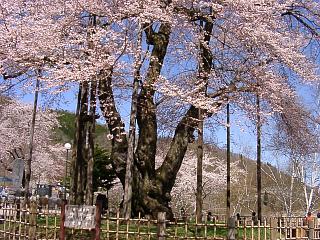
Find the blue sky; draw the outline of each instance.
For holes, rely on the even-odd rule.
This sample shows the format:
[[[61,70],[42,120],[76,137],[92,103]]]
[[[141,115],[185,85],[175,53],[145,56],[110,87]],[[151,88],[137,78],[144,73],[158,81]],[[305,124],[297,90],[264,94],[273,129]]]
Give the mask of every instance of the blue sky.
[[[256,153],[256,139],[255,128],[252,123],[248,120],[240,119],[240,114],[235,111],[231,105],[231,112],[234,112],[231,116],[231,132],[232,152],[244,155],[253,159],[255,159]],[[55,104],[50,107],[67,110],[71,112],[75,112],[76,106],[77,96],[76,96],[78,88],[74,87],[67,92],[63,94],[63,100],[59,101],[59,105]],[[224,125],[219,126],[221,127],[217,127],[213,130],[209,129],[205,132],[208,142],[212,142],[216,144],[221,148],[225,148],[226,144],[226,129]],[[314,107],[315,100],[314,95],[311,87],[300,85],[298,91],[304,102],[310,108]],[[272,152],[266,149],[266,140],[264,135],[262,135],[262,141],[263,151],[262,160],[265,162],[275,163],[275,158]],[[123,104],[120,110],[122,116],[126,122],[126,127],[129,117],[130,110],[129,103],[128,103],[124,105]],[[23,102],[33,104],[34,94],[26,94],[21,98]],[[43,105],[46,99],[43,95],[40,95],[39,102]],[[245,122],[245,124],[239,125],[239,121]],[[225,121],[224,119],[220,119],[221,123]],[[100,123],[105,123],[102,119]],[[265,126],[262,130],[266,131]]]
[[[243,154],[254,159],[255,159],[256,145],[256,140],[255,131],[254,127],[248,128],[238,125],[239,117],[232,109],[230,111],[234,112],[231,116],[231,129],[232,143],[231,147],[233,152],[236,153]],[[226,145],[226,131],[225,126],[221,126],[211,130],[207,130],[205,134],[207,135],[206,139],[210,142],[213,142],[223,149]],[[75,112],[76,108],[76,89],[74,89],[64,94],[64,103],[57,107],[61,109],[67,110],[71,112]],[[22,97],[22,101],[31,104],[33,103],[34,95],[32,94],[28,94]],[[122,115],[125,120],[129,118],[129,104],[120,111]],[[263,151],[263,160],[270,162],[270,152]],[[45,99],[40,95],[39,99],[40,105],[44,103]],[[252,125],[250,122],[248,125]]]

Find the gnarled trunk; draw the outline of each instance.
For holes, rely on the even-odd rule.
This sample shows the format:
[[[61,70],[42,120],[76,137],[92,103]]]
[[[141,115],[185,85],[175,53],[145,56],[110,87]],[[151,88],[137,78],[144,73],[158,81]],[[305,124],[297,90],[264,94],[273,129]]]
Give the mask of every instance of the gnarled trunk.
[[[90,85],[88,82],[81,83],[79,87],[78,104],[76,114],[76,130],[74,140],[73,154],[71,164],[71,180],[70,185],[71,189],[69,201],[73,204],[81,204],[85,203],[89,204],[93,204],[93,195],[92,174],[94,161],[93,157],[94,153],[94,141],[95,123],[96,117],[95,112],[96,106],[96,83],[92,81]],[[90,109],[87,109],[89,105]]]
[[[162,23],[158,28],[157,32],[152,28],[152,24],[147,24],[144,26],[147,44],[153,45],[148,69],[138,97],[137,112],[137,122],[139,127],[138,142],[134,156],[135,160],[132,167],[132,214],[152,215],[155,219],[159,211],[163,211],[167,213],[167,217],[173,219],[173,214],[169,205],[171,198],[170,194],[175,182],[176,177],[181,165],[188,146],[189,142],[193,140],[193,133],[198,124],[199,112],[195,106],[191,106],[177,126],[167,154],[161,166],[157,170],[155,167],[155,161],[157,145],[157,130],[156,107],[154,100],[154,84],[159,77],[167,50],[171,28],[168,23]],[[112,86],[112,68],[101,71],[99,78],[99,97],[101,109],[107,122],[108,127],[113,137],[112,142],[112,150],[111,155],[113,167],[123,186],[125,186],[125,173],[128,150],[128,141],[124,126],[115,103]],[[205,47],[202,47],[202,58],[206,74],[210,72],[212,60],[210,53]],[[208,38],[209,31],[206,30],[205,38]],[[211,22],[208,29],[212,29],[212,24]]]
[[[82,82],[79,87],[78,98],[78,102],[76,114],[76,130],[74,138],[74,143],[72,159],[71,164],[71,170],[72,174],[71,183],[70,202],[73,204],[84,204],[84,199],[85,183],[84,181],[86,177],[86,158],[85,145],[87,128],[86,123],[87,110],[88,94],[88,82]]]

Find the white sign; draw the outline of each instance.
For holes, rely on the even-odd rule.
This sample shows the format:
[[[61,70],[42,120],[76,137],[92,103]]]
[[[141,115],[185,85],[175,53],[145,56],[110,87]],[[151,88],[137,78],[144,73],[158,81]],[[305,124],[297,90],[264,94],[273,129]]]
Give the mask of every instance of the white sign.
[[[95,206],[79,205],[66,205],[65,208],[65,219],[64,226],[68,228],[85,229],[91,229],[95,228],[95,222],[96,208]]]

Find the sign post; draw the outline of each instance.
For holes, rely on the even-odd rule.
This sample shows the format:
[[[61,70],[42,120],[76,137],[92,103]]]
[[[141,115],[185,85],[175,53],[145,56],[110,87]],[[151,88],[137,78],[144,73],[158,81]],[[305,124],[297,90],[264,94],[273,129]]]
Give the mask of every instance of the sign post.
[[[66,205],[66,201],[63,201],[61,208],[61,212],[60,233],[60,240],[64,240],[66,235],[65,232],[65,228],[82,229],[86,229],[94,231],[94,240],[100,240],[101,210],[101,204],[99,201],[95,206],[83,205]]]
[[[95,206],[79,205],[66,205],[65,210],[65,219],[64,226],[68,228],[83,229],[95,229],[95,220],[96,208]]]
[[[100,240],[100,236],[101,220],[102,207],[102,203],[101,201],[97,201],[96,205],[95,208],[96,206],[95,221],[95,240]]]
[[[64,227],[65,219],[65,212],[66,202],[67,201],[63,200],[61,206],[61,212],[60,217],[61,221],[60,222],[60,227],[59,240],[65,240],[65,225]]]

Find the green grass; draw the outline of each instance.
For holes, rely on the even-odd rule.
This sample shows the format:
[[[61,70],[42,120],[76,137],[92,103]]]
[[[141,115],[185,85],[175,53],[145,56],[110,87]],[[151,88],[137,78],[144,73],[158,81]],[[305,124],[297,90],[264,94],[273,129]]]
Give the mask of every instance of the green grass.
[[[128,226],[125,221],[121,221],[118,226],[117,223],[114,219],[108,221],[103,218],[101,228],[101,239],[106,239],[107,235],[111,239],[115,239],[117,234],[118,239],[126,239],[127,237],[127,229],[130,233],[128,235],[128,239],[142,239],[140,240],[149,239],[157,239],[157,225],[151,222],[143,221],[130,221],[130,225]],[[167,224],[166,229],[167,239],[183,239],[189,237],[208,237],[208,239],[221,238],[226,238],[228,231],[224,224],[220,223],[216,225],[212,224],[204,225],[206,226],[197,227],[194,222],[188,222],[186,225],[183,221],[177,224]],[[48,238],[48,239],[59,236],[60,221],[60,217],[47,216],[38,216],[36,222],[37,220],[36,234],[37,238]],[[94,231],[73,229],[66,229],[66,239],[90,239],[94,233]],[[240,227],[235,233],[237,239],[243,239],[245,235],[247,239],[251,239],[253,234],[253,239],[258,239],[258,235],[259,233],[257,228],[252,229],[248,228],[244,229]],[[270,233],[267,228],[266,232],[261,227],[260,232],[260,238],[264,239],[265,233],[268,240],[270,237]],[[17,231],[20,226],[16,223],[11,223],[10,231]],[[22,232],[29,232],[29,226],[21,225],[20,228]],[[9,227],[8,223],[6,223],[6,229],[8,229]],[[1,228],[3,229],[3,224],[0,224]],[[106,232],[109,226],[109,233]]]
[[[252,232],[253,234],[253,239],[258,239],[259,232],[258,229],[254,229],[253,232],[251,228],[247,228],[245,229],[239,229],[236,234],[237,238],[241,239],[244,238],[245,235],[247,239],[251,239],[252,237]],[[264,237],[266,234],[268,240],[269,238],[270,240],[270,232],[267,228],[267,230],[261,228],[260,231],[260,239],[265,239]]]
[[[55,216],[57,217],[51,216],[47,216],[49,217],[43,216],[38,216],[37,219],[37,225],[46,225],[46,221],[48,221],[48,225],[51,226],[53,226],[55,223],[56,221],[58,225],[60,222],[60,216]]]

